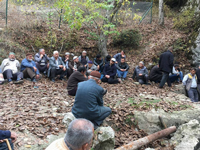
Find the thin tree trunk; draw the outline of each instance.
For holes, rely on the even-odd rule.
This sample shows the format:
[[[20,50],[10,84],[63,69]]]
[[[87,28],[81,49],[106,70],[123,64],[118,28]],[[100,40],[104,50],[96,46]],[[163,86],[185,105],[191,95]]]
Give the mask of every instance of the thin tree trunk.
[[[164,25],[164,5],[163,0],[159,0],[159,25]]]

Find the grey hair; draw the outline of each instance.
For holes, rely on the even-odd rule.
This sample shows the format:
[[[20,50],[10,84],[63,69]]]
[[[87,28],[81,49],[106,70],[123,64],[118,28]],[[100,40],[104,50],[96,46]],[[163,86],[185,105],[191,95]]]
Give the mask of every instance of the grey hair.
[[[53,54],[53,55],[60,52],[57,51],[54,51]]]
[[[39,50],[39,54],[43,49],[44,51],[44,48],[40,48]]]
[[[69,149],[74,149],[72,150],[80,149],[84,144],[88,143],[92,140],[93,136],[93,132],[94,126],[89,120],[83,119],[75,119],[70,123],[65,137],[64,140],[68,145],[69,143]]]

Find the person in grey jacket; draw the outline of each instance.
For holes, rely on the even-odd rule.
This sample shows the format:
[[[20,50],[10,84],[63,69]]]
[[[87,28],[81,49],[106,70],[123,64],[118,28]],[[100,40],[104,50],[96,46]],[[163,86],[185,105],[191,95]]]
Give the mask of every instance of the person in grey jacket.
[[[59,53],[58,51],[54,51],[53,54],[54,55],[50,58],[49,63],[49,65],[48,76],[52,82],[55,82],[55,77],[58,75],[60,75],[60,78],[58,79],[63,80],[63,78],[66,73],[66,68],[64,62],[63,62],[61,57],[59,57]]]
[[[48,64],[49,58],[45,53],[45,50],[43,49],[39,49],[39,52],[35,54],[34,59],[35,62],[38,69],[40,73],[42,73],[46,74],[49,67],[49,62]]]
[[[94,64],[93,63],[92,61],[88,61],[88,65],[86,69],[87,69],[86,74],[87,76],[90,75],[91,72],[94,71],[96,71],[100,68]]]
[[[134,80],[136,76],[137,81],[141,84],[149,84],[148,81],[148,71],[146,67],[144,66],[144,62],[140,61],[142,62],[139,62],[139,66],[136,67],[133,75],[131,79]]]
[[[83,51],[81,56],[79,56],[79,61],[83,66],[87,67],[89,59],[89,57],[85,55],[88,53],[85,51]]]

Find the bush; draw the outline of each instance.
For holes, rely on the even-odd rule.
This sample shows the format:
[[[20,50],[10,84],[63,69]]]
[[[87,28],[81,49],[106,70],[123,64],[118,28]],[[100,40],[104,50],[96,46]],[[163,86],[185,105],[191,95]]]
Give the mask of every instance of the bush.
[[[141,38],[142,40],[141,35],[138,30],[134,30],[132,29],[130,30],[125,30],[123,31],[118,35],[113,36],[113,42],[114,46],[130,47],[138,47],[140,44]]]

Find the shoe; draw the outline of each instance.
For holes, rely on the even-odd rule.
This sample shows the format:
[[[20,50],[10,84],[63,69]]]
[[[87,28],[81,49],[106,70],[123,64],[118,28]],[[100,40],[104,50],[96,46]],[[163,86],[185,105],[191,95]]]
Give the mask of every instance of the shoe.
[[[122,82],[121,78],[118,78],[119,83],[123,83]]]
[[[31,81],[34,83],[36,83],[37,82],[35,78],[34,77]]]
[[[51,82],[55,83],[55,81],[56,80],[52,79]]]
[[[16,80],[18,81],[14,81],[14,84],[21,84],[25,81],[21,80]]]
[[[0,81],[0,85],[3,85],[4,83],[4,81]]]

